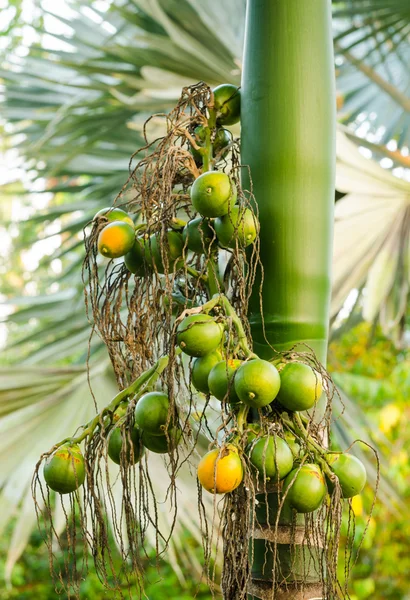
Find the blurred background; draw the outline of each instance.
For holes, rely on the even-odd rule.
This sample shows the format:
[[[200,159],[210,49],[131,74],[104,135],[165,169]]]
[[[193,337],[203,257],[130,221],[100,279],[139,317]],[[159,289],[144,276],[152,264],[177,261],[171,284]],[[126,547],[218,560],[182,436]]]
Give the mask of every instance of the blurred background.
[[[142,126],[150,114],[170,111],[183,86],[202,80],[213,86],[225,82],[240,84],[245,0],[97,0],[93,1],[31,0],[0,0],[0,240],[0,349],[0,600],[46,600],[57,597],[49,573],[47,550],[38,531],[30,487],[31,475],[40,454],[92,416],[94,408],[87,381],[86,363],[90,327],[85,315],[81,273],[84,227],[97,210],[110,205],[126,179],[130,155],[143,145]],[[410,274],[410,8],[408,0],[349,0],[332,2],[338,118],[333,297],[328,365],[344,401],[335,403],[334,446],[345,449],[358,437],[378,448],[381,466],[378,502],[369,521],[377,475],[371,452],[356,445],[358,455],[365,462],[370,477],[365,493],[352,502],[357,519],[356,548],[366,526],[368,531],[352,576],[351,599],[410,599],[410,468],[409,453],[410,337],[408,305]],[[201,549],[199,527],[195,514],[197,492],[194,480],[184,488],[184,501],[170,552],[157,565],[153,553],[143,559],[147,570],[147,595],[149,599],[211,597],[201,577]],[[89,379],[100,406],[104,406],[117,392],[106,353],[96,337],[92,342]],[[82,597],[91,600],[107,597],[93,570],[81,588]],[[62,508],[56,503],[57,522]]]

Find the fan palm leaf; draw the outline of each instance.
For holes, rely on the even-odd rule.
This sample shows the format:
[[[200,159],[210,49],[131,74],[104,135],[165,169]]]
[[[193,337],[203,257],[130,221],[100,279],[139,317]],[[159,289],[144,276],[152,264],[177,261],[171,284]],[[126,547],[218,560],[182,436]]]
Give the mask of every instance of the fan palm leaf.
[[[335,47],[337,70],[337,85],[339,93],[339,106],[342,121],[351,124],[364,138],[384,145],[393,139],[398,147],[409,146],[410,140],[410,101],[409,97],[410,81],[410,9],[407,0],[333,0],[333,8],[335,35]]]
[[[400,339],[403,321],[406,315],[409,284],[409,249],[410,239],[409,206],[410,183],[396,177],[376,163],[362,156],[355,144],[349,140],[345,133],[339,130],[337,148],[337,189],[346,195],[336,203],[335,218],[334,259],[334,276],[331,315],[337,315],[350,291],[354,289],[362,289],[366,291],[363,297],[363,317],[371,322],[379,317],[385,334],[394,334],[395,339]]]

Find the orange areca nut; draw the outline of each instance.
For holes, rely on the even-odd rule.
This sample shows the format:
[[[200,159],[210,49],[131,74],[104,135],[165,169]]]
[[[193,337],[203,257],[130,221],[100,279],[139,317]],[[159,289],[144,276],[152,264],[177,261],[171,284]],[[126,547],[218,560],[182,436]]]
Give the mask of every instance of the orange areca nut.
[[[243,469],[242,462],[237,450],[234,446],[230,445],[219,449],[219,448],[212,450],[203,456],[198,466],[198,478],[201,484],[208,492],[221,494],[231,492],[239,486],[243,478]]]

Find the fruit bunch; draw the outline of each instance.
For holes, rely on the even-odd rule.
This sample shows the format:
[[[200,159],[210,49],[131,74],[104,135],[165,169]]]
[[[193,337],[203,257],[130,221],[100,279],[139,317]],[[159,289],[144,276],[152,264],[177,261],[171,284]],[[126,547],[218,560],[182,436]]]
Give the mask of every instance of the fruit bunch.
[[[341,498],[351,498],[362,491],[366,481],[365,466],[352,454],[327,450],[333,390],[330,378],[311,350],[274,352],[271,360],[253,353],[247,304],[262,271],[259,254],[259,225],[251,192],[241,189],[239,147],[228,128],[240,119],[240,91],[227,83],[212,90],[203,83],[184,89],[178,105],[167,117],[167,134],[142,148],[143,158],[135,165],[114,204],[121,202],[124,210],[116,206],[100,210],[93,219],[91,231],[87,231],[83,273],[93,326],[107,347],[120,391],[110,403],[75,435],[58,443],[38,462],[33,489],[35,497],[39,469],[44,457],[43,476],[50,489],[68,495],[86,484],[87,511],[91,512],[92,535],[82,519],[83,540],[92,540],[93,557],[101,557],[100,540],[107,539],[104,509],[113,510],[109,470],[100,467],[101,458],[119,465],[122,494],[121,513],[128,536],[117,545],[128,549],[122,564],[139,565],[140,549],[148,526],[154,526],[158,546],[169,542],[174,524],[167,539],[159,529],[157,501],[152,486],[153,453],[162,455],[170,478],[166,495],[172,505],[170,523],[176,523],[178,476],[185,464],[190,474],[200,435],[213,441],[196,465],[199,484],[210,494],[225,494],[221,518],[224,541],[225,569],[237,586],[239,575],[248,570],[247,543],[239,550],[236,541],[254,538],[252,519],[274,526],[258,505],[269,507],[273,497],[279,502],[277,515],[298,523],[294,513],[309,514],[321,508],[321,519],[310,519],[312,539],[322,539],[324,530],[333,532],[336,540],[340,530]],[[206,494],[199,500],[199,509],[218,505]],[[329,564],[335,564],[336,545],[329,544],[323,554],[330,555]],[[109,588],[106,565],[95,561],[101,577]],[[101,269],[100,256],[110,259],[123,258]],[[327,401],[325,416],[319,420],[323,406],[316,406],[320,398]],[[52,513],[49,500],[43,515],[46,521]],[[211,433],[209,416],[216,422],[216,431]],[[138,486],[134,483],[137,464]],[[206,530],[204,539],[213,539]]]
[[[235,143],[227,126],[235,124],[240,119],[240,90],[226,83],[212,90],[207,106],[201,111],[195,110],[187,125],[175,127],[189,147],[178,176],[173,177],[174,200],[167,213],[159,211],[164,203],[153,200],[154,208],[137,211],[134,216],[117,207],[101,209],[94,217],[98,253],[109,259],[123,258],[126,272],[146,278],[155,272],[167,276],[172,271],[183,270],[199,284],[204,280],[201,260],[212,262],[215,278],[214,297],[201,305],[187,309],[186,297],[183,311],[175,321],[173,342],[181,354],[190,357],[190,382],[198,393],[221,402],[221,413],[227,414],[233,425],[222,440],[200,460],[197,477],[206,490],[218,493],[229,493],[239,487],[247,472],[259,486],[279,484],[290,506],[302,513],[317,510],[328,492],[338,486],[343,497],[350,497],[360,492],[366,480],[365,468],[353,455],[327,453],[304,411],[313,410],[323,391],[321,367],[289,353],[272,361],[263,360],[251,351],[243,324],[221,288],[217,272],[218,252],[222,249],[229,252],[242,251],[257,240],[259,224],[250,204],[246,200],[234,175],[223,171]],[[108,455],[117,464],[136,464],[147,450],[161,454],[172,453],[183,437],[176,406],[170,403],[169,393],[157,388],[155,376],[150,384],[137,389],[124,400],[114,400],[109,412],[103,414],[103,424],[95,421],[86,428],[87,435],[97,433],[105,441]],[[46,462],[43,474],[50,488],[61,493],[71,492],[79,487],[85,480],[85,463],[78,444],[85,436],[64,442]]]

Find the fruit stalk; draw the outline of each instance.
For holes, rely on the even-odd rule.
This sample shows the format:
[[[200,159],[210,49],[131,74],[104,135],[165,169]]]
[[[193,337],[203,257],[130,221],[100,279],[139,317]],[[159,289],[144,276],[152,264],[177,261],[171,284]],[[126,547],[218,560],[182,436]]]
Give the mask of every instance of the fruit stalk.
[[[250,409],[250,407],[244,404],[243,403],[239,410],[236,418],[238,431],[239,431],[241,435],[243,433],[244,425],[245,425],[247,421],[247,417]]]
[[[226,297],[227,296],[221,296],[221,306],[223,306],[225,313],[227,317],[231,318],[233,324],[237,332],[238,336],[238,345],[245,355],[247,359],[248,358],[256,357],[256,356],[249,347],[246,334],[241,321],[230,303]]]
[[[250,302],[249,315],[255,351],[262,358],[271,359],[279,351],[288,350],[294,346],[300,351],[309,346],[324,365],[326,358],[329,314],[335,159],[335,92],[330,0],[291,0],[248,0],[242,85],[241,128],[242,164],[250,167],[252,182],[248,179],[248,170],[243,168],[243,188],[253,191],[260,224],[260,247],[263,270],[259,271]],[[276,572],[286,574],[287,588],[275,593],[282,599],[320,597],[322,588],[314,571],[307,574],[297,568],[299,552],[302,561],[303,547],[278,544],[280,565]],[[266,565],[274,565],[271,548],[265,539],[254,539],[251,593],[256,598],[271,598],[274,574]],[[277,515],[269,514],[269,522],[274,525]]]
[[[217,271],[217,266],[215,258],[212,255],[208,257],[207,274],[207,284],[210,298],[211,297],[216,294],[218,294],[221,286],[218,280]]]
[[[205,146],[202,150],[203,160],[203,172],[206,172],[212,169],[213,165],[212,163],[213,155],[213,150],[211,140],[211,135],[212,131],[215,127],[216,123],[216,113],[214,107],[209,107],[209,114],[208,123],[205,129]],[[213,105],[213,94],[212,96],[211,104]]]
[[[131,396],[144,391],[155,382],[158,377],[165,369],[169,361],[168,354],[160,359],[149,369],[142,374],[126,388],[120,391],[106,407],[95,417],[85,425],[81,434],[75,437],[66,438],[53,446],[51,452],[63,445],[67,443],[72,444],[79,444],[89,436],[92,436],[96,428],[104,423],[104,417],[115,412],[121,403]],[[182,350],[176,349],[174,354],[180,354]]]
[[[329,478],[333,480],[333,474],[326,461],[327,451],[310,436],[306,430],[302,421],[301,415],[296,411],[293,415],[294,432],[300,436],[305,442],[307,446],[309,446],[310,451],[315,455],[316,463],[320,465],[322,470]]]
[[[209,126],[208,125],[205,129],[205,151],[203,155],[203,172],[208,172],[211,168],[212,155],[211,132]]]

